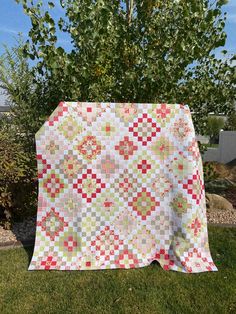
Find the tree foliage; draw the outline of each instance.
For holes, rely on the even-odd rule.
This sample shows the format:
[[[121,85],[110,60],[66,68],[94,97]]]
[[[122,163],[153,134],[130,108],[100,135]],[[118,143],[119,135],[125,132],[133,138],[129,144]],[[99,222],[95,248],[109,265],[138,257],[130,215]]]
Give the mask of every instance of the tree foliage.
[[[205,134],[209,136],[209,142],[212,144],[217,144],[219,140],[219,134],[221,129],[223,129],[225,123],[223,118],[221,117],[219,117],[209,116],[207,120],[207,124]]]
[[[229,116],[226,122],[224,129],[228,131],[236,131],[236,111],[231,114]]]
[[[228,2],[224,0],[203,0],[199,1],[191,0],[129,0],[125,1],[115,0],[61,0],[60,5],[64,12],[59,20],[53,18],[53,12],[56,1],[47,1],[47,7],[44,1],[22,0],[15,1],[21,3],[25,12],[30,18],[32,26],[24,49],[25,55],[34,60],[34,68],[35,78],[44,82],[47,91],[44,106],[53,110],[60,100],[139,102],[154,102],[187,103],[195,113],[194,121],[197,132],[202,131],[208,112],[214,111],[228,114],[232,109],[235,99],[235,68],[231,62],[235,61],[235,56],[227,57],[227,53],[222,60],[217,59],[213,53],[216,48],[224,46],[226,38],[224,30],[226,17],[222,12],[222,6]],[[71,51],[67,51],[59,45],[58,38],[61,32],[67,33],[72,45]]]
[[[47,105],[47,87],[42,77],[34,77],[34,71],[30,66],[28,60],[23,51],[24,47],[22,37],[19,37],[16,46],[10,49],[5,46],[5,53],[0,58],[0,85],[1,89],[6,91],[8,102],[11,108],[10,116],[6,117],[1,123],[7,125],[8,131],[10,130],[11,134],[13,133],[17,140],[23,144],[24,144],[25,149],[34,150],[34,134],[37,130],[44,122],[46,118],[50,113],[52,109]]]

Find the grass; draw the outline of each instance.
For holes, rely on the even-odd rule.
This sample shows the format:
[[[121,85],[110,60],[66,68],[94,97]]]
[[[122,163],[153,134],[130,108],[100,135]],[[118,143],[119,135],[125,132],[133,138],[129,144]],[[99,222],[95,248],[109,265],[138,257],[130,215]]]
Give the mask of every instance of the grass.
[[[198,274],[187,274],[170,271],[164,271],[157,263],[143,268],[128,270],[78,271],[28,271],[27,268],[33,252],[33,247],[4,250],[0,250],[0,313],[47,313],[80,313],[84,314],[89,313],[175,313],[205,313],[209,314],[236,313],[236,228],[224,228],[209,226],[209,241],[213,258],[219,270],[218,272],[209,272]]]
[[[219,146],[219,144],[205,144],[206,147],[211,148],[218,148]]]

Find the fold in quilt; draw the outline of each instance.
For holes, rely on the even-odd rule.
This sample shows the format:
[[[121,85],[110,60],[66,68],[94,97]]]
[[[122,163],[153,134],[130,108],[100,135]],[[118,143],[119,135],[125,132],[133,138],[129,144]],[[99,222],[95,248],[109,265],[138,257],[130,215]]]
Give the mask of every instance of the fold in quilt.
[[[188,105],[172,104],[98,103],[76,102],[61,102],[54,112],[37,133],[36,138],[39,186],[36,236],[34,251],[28,270],[81,270],[135,268],[146,266],[156,259],[164,269],[192,273],[217,270],[209,251],[202,161],[196,139],[190,111]]]

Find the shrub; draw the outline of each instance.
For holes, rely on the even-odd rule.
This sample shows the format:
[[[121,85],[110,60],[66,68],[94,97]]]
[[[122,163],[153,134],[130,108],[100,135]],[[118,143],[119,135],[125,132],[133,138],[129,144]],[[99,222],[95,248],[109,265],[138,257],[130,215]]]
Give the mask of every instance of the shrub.
[[[36,197],[36,192],[35,167],[35,158],[32,153],[27,153],[25,152],[22,144],[16,141],[13,135],[9,130],[5,130],[1,127],[0,138],[0,216],[4,226],[10,229],[13,219],[21,219],[27,215],[31,214],[35,211]]]
[[[44,90],[44,84],[39,82],[35,83],[33,71],[29,65],[27,58],[24,58],[20,39],[19,40],[19,46],[15,47],[10,50],[6,48],[5,52],[0,58],[0,87],[6,92],[8,99],[7,99],[11,107],[9,116],[1,117],[0,122],[0,216],[5,227],[9,228],[13,220],[20,220],[36,212],[37,184],[36,174],[35,141],[34,135],[50,113],[46,111],[54,108],[45,109],[44,102],[46,98]]]
[[[216,179],[217,177],[218,179],[218,175],[215,168],[215,164],[211,162],[204,162],[203,164],[204,180],[206,182],[208,182]]]

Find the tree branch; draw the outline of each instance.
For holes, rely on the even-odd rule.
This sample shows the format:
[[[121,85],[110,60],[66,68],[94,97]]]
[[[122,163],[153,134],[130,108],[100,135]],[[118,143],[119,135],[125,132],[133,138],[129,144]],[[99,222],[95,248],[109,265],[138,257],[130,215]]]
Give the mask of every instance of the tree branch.
[[[126,8],[127,10],[126,15],[128,24],[130,24],[132,19],[133,10],[134,4],[134,0],[126,0]]]

